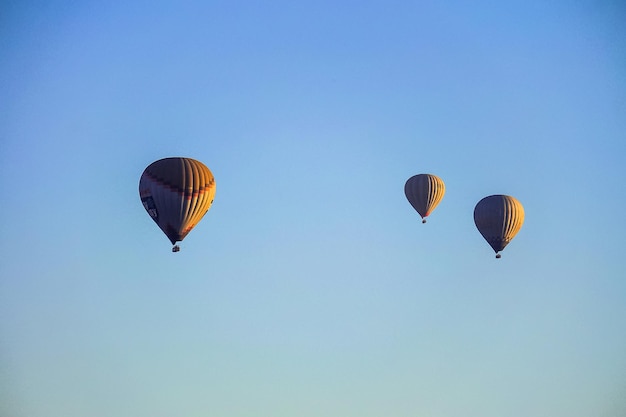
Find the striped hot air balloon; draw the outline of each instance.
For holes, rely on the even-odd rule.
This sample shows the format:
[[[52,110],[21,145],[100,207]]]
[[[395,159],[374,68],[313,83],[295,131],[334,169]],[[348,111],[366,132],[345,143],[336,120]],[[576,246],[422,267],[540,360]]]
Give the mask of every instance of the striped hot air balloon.
[[[516,198],[505,195],[491,195],[480,200],[477,204],[474,211],[474,219],[476,226],[481,234],[496,253],[496,258],[500,258],[502,254],[498,253],[505,248],[519,231],[523,224],[525,215],[523,206]]]
[[[405,184],[405,193],[406,197],[414,209],[419,213],[422,218],[422,223],[426,223],[426,219],[440,202],[445,194],[445,185],[441,178],[431,174],[418,174],[408,179]]]
[[[146,168],[141,176],[139,184],[139,194],[144,207],[150,216],[164,233],[174,246],[172,251],[177,252],[179,248],[176,242],[183,240],[209,210],[213,201],[215,193],[215,181],[212,173],[204,164],[191,158],[173,157],[155,161]]]

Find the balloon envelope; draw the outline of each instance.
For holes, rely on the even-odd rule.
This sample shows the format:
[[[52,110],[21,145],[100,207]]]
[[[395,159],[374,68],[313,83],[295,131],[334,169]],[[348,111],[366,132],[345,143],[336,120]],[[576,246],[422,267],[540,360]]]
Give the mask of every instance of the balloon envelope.
[[[445,185],[441,178],[431,174],[418,174],[408,179],[405,184],[405,193],[406,197],[412,206],[420,215],[423,219],[429,215],[441,201],[445,193]]]
[[[212,173],[202,162],[189,158],[176,157],[162,159],[154,162],[147,167],[141,176],[139,184],[139,194],[144,207],[150,216],[173,244],[178,241],[182,241],[208,211],[213,201],[215,193],[215,181]]]
[[[505,248],[519,231],[523,224],[525,215],[523,206],[518,200],[513,197],[505,195],[493,195],[484,198],[477,203],[474,212],[474,219],[476,226],[481,234],[497,254]]]

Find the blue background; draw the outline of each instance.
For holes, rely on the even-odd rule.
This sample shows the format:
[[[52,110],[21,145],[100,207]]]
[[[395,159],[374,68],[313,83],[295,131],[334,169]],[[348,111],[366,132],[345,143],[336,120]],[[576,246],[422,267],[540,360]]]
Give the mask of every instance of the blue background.
[[[626,415],[626,262],[624,258],[626,187],[626,7],[620,1],[313,1],[224,1],[38,1],[4,2],[0,9],[0,231],[0,415],[13,417],[328,416],[477,416],[616,417]],[[214,206],[176,252],[143,209],[138,194],[139,175],[150,162],[168,156],[188,156],[204,162],[215,174],[217,190]],[[473,224],[473,207],[489,194],[510,194],[521,200],[527,214],[523,228],[498,261]],[[424,226],[403,195],[404,181],[416,173],[434,173],[446,181],[447,194]]]

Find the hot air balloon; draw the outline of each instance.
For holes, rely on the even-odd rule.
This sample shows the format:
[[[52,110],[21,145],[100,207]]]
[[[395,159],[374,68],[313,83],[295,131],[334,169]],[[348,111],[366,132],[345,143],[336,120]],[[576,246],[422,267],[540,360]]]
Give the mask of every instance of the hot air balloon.
[[[445,185],[441,178],[431,174],[418,174],[408,179],[405,185],[405,194],[408,200],[415,210],[419,213],[422,218],[422,223],[426,223],[426,218],[435,208],[439,204],[443,197],[445,192]]]
[[[173,246],[172,251],[177,253],[180,249],[176,242],[183,240],[208,211],[213,201],[215,193],[215,181],[212,173],[204,164],[191,158],[175,157],[158,160],[154,162],[147,167],[142,174],[139,183],[139,194],[144,207],[150,216],[171,242]]]
[[[501,258],[500,252],[506,247],[522,227],[525,215],[523,206],[516,198],[505,195],[491,195],[480,200],[477,204],[474,210],[474,221],[480,233],[493,249],[496,253],[496,258]]]

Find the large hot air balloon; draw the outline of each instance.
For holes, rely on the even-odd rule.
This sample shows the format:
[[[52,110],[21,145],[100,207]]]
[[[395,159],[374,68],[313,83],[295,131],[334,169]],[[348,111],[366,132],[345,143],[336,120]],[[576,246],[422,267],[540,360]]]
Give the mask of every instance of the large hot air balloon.
[[[422,223],[426,223],[426,218],[435,208],[439,204],[443,197],[445,192],[445,185],[441,178],[431,174],[418,174],[408,179],[405,185],[405,194],[408,200],[415,210],[419,213],[422,218]]]
[[[171,251],[175,252],[179,251],[179,246],[175,243],[184,239],[208,211],[213,201],[215,193],[215,181],[212,173],[204,164],[191,158],[173,157],[155,161],[146,168],[141,176],[139,184],[139,194],[144,207],[148,213],[174,246]]]
[[[476,226],[481,234],[493,249],[496,253],[496,258],[501,258],[500,253],[511,241],[521,228],[525,217],[524,209],[521,203],[513,197],[505,195],[491,195],[480,200],[477,204],[474,210],[474,219]]]

